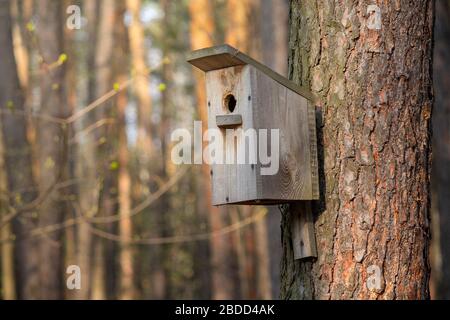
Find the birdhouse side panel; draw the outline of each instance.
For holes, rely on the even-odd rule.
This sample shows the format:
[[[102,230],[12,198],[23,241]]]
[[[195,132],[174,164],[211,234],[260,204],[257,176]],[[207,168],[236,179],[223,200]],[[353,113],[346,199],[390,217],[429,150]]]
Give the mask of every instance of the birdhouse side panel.
[[[260,193],[258,197],[264,202],[269,203],[284,202],[298,200],[312,200],[318,198],[316,191],[317,177],[313,175],[314,169],[312,164],[317,163],[316,155],[311,152],[312,146],[316,141],[311,136],[315,131],[315,123],[310,122],[308,100],[274,80],[255,68],[252,73],[255,77],[252,81],[252,91],[256,92],[255,101],[254,119],[256,128],[274,130],[278,130],[279,140],[279,147],[272,145],[272,139],[268,137],[269,151],[274,162],[273,152],[279,152],[278,172],[273,175],[259,175]]]

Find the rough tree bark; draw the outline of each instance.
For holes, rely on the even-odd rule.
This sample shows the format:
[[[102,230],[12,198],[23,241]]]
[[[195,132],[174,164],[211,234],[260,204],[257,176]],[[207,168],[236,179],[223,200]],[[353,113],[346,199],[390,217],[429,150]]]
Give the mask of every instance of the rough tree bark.
[[[446,0],[440,0],[436,2],[436,9],[434,63],[435,108],[433,114],[433,172],[432,176],[433,194],[433,243],[436,250],[433,250],[433,281],[435,292],[435,297],[441,299],[450,299],[450,189],[450,93],[447,86],[450,82],[450,74],[448,71],[448,66],[450,62],[450,1]]]
[[[65,71],[65,66],[60,58],[63,53],[63,3],[58,0],[42,0],[37,3],[37,7],[39,19],[37,29],[37,36],[39,43],[39,47],[43,60],[42,74],[40,79],[41,99],[39,112],[44,115],[60,118],[67,118],[69,111],[65,99],[64,83]],[[37,127],[38,138],[39,180],[39,189],[42,195],[52,189],[55,184],[61,181],[63,171],[67,164],[67,151],[66,128],[57,123],[48,123],[39,121]],[[48,299],[61,299],[63,295],[62,275],[64,274],[62,265],[63,261],[61,236],[63,232],[59,231],[40,239],[39,244],[40,263],[39,261],[41,298]],[[60,198],[62,193],[53,189],[39,208],[39,225],[43,227],[62,222],[64,215],[64,207]],[[58,61],[63,63],[52,67],[50,66]]]
[[[363,1],[349,0],[339,3],[332,1],[292,1],[290,11],[290,34],[289,77],[298,83],[311,88],[318,97],[319,137],[319,156],[322,200],[314,205],[315,229],[318,247],[318,259],[314,261],[294,262],[289,229],[289,215],[283,215],[282,299],[424,299],[429,297],[428,283],[430,270],[428,256],[430,233],[429,213],[430,199],[430,119],[433,99],[431,75],[431,64],[433,13],[433,1],[374,1],[373,5]]]
[[[10,1],[2,0],[0,4],[0,58],[0,69],[4,75],[0,84],[0,118],[2,122],[3,146],[8,151],[4,155],[5,164],[8,175],[7,179],[11,207],[20,207],[30,203],[36,198],[35,184],[33,180],[31,153],[31,149],[26,137],[26,120],[19,112],[14,114],[14,110],[23,110],[24,102],[23,93],[20,86],[13,49],[11,20],[10,13]],[[16,279],[17,299],[31,299],[39,297],[39,281],[37,248],[35,240],[29,238],[19,239],[38,226],[34,212],[22,212],[13,222],[13,231],[18,238],[15,244],[15,271]]]

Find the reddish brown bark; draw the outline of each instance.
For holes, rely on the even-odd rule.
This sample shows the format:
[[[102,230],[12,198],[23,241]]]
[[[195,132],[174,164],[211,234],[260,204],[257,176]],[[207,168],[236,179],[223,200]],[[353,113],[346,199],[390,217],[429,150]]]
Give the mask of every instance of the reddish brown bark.
[[[353,0],[339,5],[327,1],[318,3],[306,1],[291,2],[289,77],[298,83],[310,87],[319,99],[317,111],[319,118],[319,150],[321,167],[321,186],[322,200],[314,205],[316,235],[319,255],[317,261],[293,262],[289,228],[289,216],[284,216],[283,229],[282,298],[291,299],[424,299],[429,297],[428,283],[430,270],[428,261],[430,188],[430,119],[433,100],[431,74],[433,10],[433,2],[429,0],[415,1],[374,1],[375,7],[369,7],[366,2]],[[366,285],[373,275],[373,267],[380,270],[380,286]],[[376,24],[378,8],[380,13],[380,25]]]

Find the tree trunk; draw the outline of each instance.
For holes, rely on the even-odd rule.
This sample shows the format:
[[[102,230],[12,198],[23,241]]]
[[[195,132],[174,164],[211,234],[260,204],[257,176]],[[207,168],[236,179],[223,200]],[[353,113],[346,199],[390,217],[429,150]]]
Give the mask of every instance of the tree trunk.
[[[262,62],[281,75],[286,76],[287,71],[288,27],[288,21],[289,5],[288,0],[274,0],[270,1],[261,1],[261,34]]]
[[[24,100],[17,73],[16,63],[14,57],[12,37],[12,31],[9,1],[0,1],[0,57],[0,69],[4,75],[0,83],[0,106],[4,147],[7,151],[4,156],[8,181],[8,191],[11,196],[9,204],[13,207],[20,207],[31,202],[36,198],[35,185],[33,179],[32,169],[31,150],[26,138],[26,120],[22,115],[14,114],[14,110],[23,110]],[[31,299],[39,297],[39,288],[38,259],[36,242],[31,239],[19,239],[28,233],[38,224],[32,212],[20,213],[20,219],[13,220],[13,231],[18,238],[15,244],[16,286],[18,299]]]
[[[2,243],[0,246],[0,276],[1,274],[0,285],[1,299],[6,300],[11,300],[16,299],[14,269],[14,243]],[[7,217],[8,210],[9,206],[7,174],[4,158],[6,151],[3,144],[3,136],[1,128],[2,125],[0,121],[0,221]],[[0,239],[6,239],[12,236],[12,232],[11,223],[6,223],[0,230]]]
[[[232,253],[229,242],[226,237],[211,237],[210,242],[211,294],[211,299],[229,299],[233,297],[233,289],[230,272],[230,257]],[[214,45],[215,26],[213,16],[213,9],[210,0],[195,0],[189,2],[191,45],[192,50],[200,49]],[[198,200],[201,201],[199,210],[205,213],[209,222],[210,230],[215,231],[220,230],[224,225],[224,214],[226,213],[224,209],[212,206],[211,201],[210,170],[209,166],[205,164],[201,167],[202,173],[202,181],[200,181],[201,195]],[[198,107],[198,112],[202,125],[203,132],[208,128],[207,121],[207,104],[205,90],[205,81],[204,74],[198,70],[194,70],[196,86],[196,99]]]
[[[21,86],[25,92],[28,88],[29,84],[29,64],[30,60],[28,47],[26,43],[26,39],[24,36],[25,34],[23,30],[26,24],[22,6],[22,2],[18,0],[13,0],[11,3],[13,17],[15,21],[13,28],[13,35],[14,49],[15,55],[17,62],[18,74]]]
[[[314,203],[315,227],[319,259],[312,261],[294,261],[289,228],[289,213],[283,216],[283,251],[281,296],[286,299],[425,299],[429,297],[428,285],[430,270],[428,259],[430,236],[429,210],[430,202],[430,119],[433,100],[431,74],[433,10],[433,1],[378,1],[379,5],[367,5],[365,1],[352,0],[338,6],[331,2],[292,1],[290,13],[290,36],[289,77],[295,82],[310,88],[319,98],[317,111],[322,201]]]
[[[79,146],[77,152],[76,175],[83,178],[83,182],[78,188],[79,206],[80,210],[79,214],[83,215],[87,218],[91,218],[98,210],[98,192],[97,172],[95,154],[95,138],[93,133],[85,136],[85,142]],[[87,299],[91,298],[93,279],[93,238],[90,228],[90,223],[84,219],[77,227],[76,237],[77,237],[76,261],[82,272],[82,280],[81,289],[76,291],[76,299]],[[89,103],[96,99],[95,56],[97,45],[98,19],[99,9],[99,0],[84,0],[86,15],[88,21],[87,32],[90,45],[87,51],[87,70],[90,70],[88,81],[88,92],[87,97]],[[95,123],[95,114],[92,112],[80,121],[78,131]]]
[[[40,81],[41,87],[41,106],[39,112],[44,115],[60,118],[68,117],[68,110],[64,95],[64,84],[65,68],[64,64],[53,67],[47,67],[58,61],[63,52],[63,43],[62,2],[58,0],[42,0],[37,3],[39,20],[37,35],[44,64]],[[67,143],[65,138],[67,129],[56,123],[43,123],[41,120],[38,124],[38,140],[39,148],[38,152],[39,164],[39,191],[44,194],[62,179],[61,173],[65,166]],[[63,259],[61,247],[62,246],[61,237],[62,233],[58,231],[40,239],[40,286],[42,299],[61,299],[63,295],[63,285],[62,281],[64,272],[62,267]],[[60,198],[61,194],[57,191],[52,191],[39,207],[39,224],[43,227],[61,222],[64,216],[64,208]]]
[[[116,10],[117,2],[114,0],[101,0],[100,5],[99,25],[98,27],[95,60],[95,90],[97,99],[101,97],[111,90],[114,86],[112,70],[112,65],[115,42],[115,36],[114,32],[116,23],[120,23],[116,19],[117,15]],[[116,141],[114,141],[114,130],[109,127],[101,127],[97,132],[95,144],[97,146],[96,155],[96,164],[99,175],[100,182],[98,216],[109,216],[114,215],[117,211],[117,171],[111,168],[111,164],[116,161],[113,146]],[[94,246],[93,293],[93,298],[98,300],[103,299],[112,298],[111,294],[115,292],[113,278],[114,280],[115,265],[113,256],[115,249],[115,244],[98,238],[94,242]],[[112,109],[113,103],[111,99],[103,103],[101,107],[96,109],[95,116],[96,121],[113,117],[113,113]],[[114,233],[114,223],[102,225],[106,231]]]
[[[275,54],[271,57],[266,53],[276,51],[266,47],[274,44],[275,37],[280,35],[278,33],[269,38],[266,36],[274,30],[278,30],[279,26],[270,30],[263,29],[264,24],[269,24],[269,26],[275,12],[270,12],[270,19],[266,20],[268,8],[280,4],[272,2],[257,0],[244,1],[228,0],[227,5],[228,22],[226,33],[226,42],[240,50],[247,53],[257,60],[262,61],[274,67],[275,65]],[[237,250],[240,268],[245,267],[247,270],[240,270],[241,279],[240,282],[241,287],[247,281],[246,290],[241,290],[241,292],[247,291],[243,298],[254,298],[267,299],[271,297],[270,272],[267,239],[267,220],[264,218],[242,231],[237,231],[235,235],[238,248],[243,238],[244,241],[244,256],[242,257],[242,250]],[[242,216],[246,218],[252,213],[253,208],[246,206],[239,209],[243,214]],[[232,214],[233,223],[238,223],[235,219],[238,215]],[[279,50],[283,53],[283,46],[279,46]],[[231,206],[230,210],[238,210]],[[260,50],[265,47],[268,50]],[[245,279],[241,278],[244,273]]]
[[[142,8],[142,0],[127,0],[127,7],[131,17],[131,21],[128,30],[130,45],[132,72],[135,77],[133,85],[138,104],[138,137],[137,145],[141,153],[139,157],[147,157],[153,153],[153,144],[151,130],[152,126],[151,122],[152,108],[151,96],[149,92],[149,69],[146,62],[145,35],[140,16]],[[142,162],[144,168],[149,165],[148,160]]]
[[[434,56],[434,77],[435,101],[435,108],[433,114],[433,173],[432,177],[433,191],[433,249],[432,254],[434,263],[432,267],[433,271],[432,275],[435,293],[434,297],[441,299],[450,299],[450,187],[450,124],[449,120],[450,110],[450,94],[448,87],[450,80],[450,75],[448,71],[448,66],[450,62],[450,25],[449,21],[450,13],[450,2],[447,0],[438,0],[436,4],[435,41]]]
[[[78,70],[80,57],[77,50],[76,31],[68,28],[64,28],[64,44],[65,52],[69,58],[66,62],[66,73],[65,80],[67,108],[70,114],[74,114],[77,110],[78,94],[77,86],[78,82]],[[63,248],[65,257],[64,262],[64,267],[72,265],[78,265],[76,254],[76,230],[77,226],[73,225],[64,229],[64,246]],[[76,218],[76,206],[74,200],[77,193],[76,185],[72,183],[63,189],[64,205],[64,220],[72,219]],[[75,171],[77,160],[78,145],[71,143],[68,152],[68,163],[66,169],[64,180],[71,181],[75,181],[76,178]],[[76,298],[78,290],[71,290],[66,286],[64,295],[66,299],[72,299]],[[74,136],[74,126],[69,126],[69,137]],[[72,0],[64,0],[64,6],[67,7],[71,4]]]
[[[119,233],[122,239],[131,239],[133,236],[133,224],[130,214],[132,204],[130,192],[131,186],[131,180],[129,170],[129,154],[126,129],[126,108],[128,103],[127,98],[127,91],[122,91],[118,96],[116,101],[118,116],[118,160],[119,166],[118,177],[119,199],[119,212],[121,219],[119,222]],[[120,285],[118,297],[121,299],[127,300],[135,298],[136,294],[134,283],[134,249],[130,244],[124,243],[120,243],[120,250],[119,260],[120,268],[120,277],[119,281]],[[116,38],[118,43],[115,56],[115,70],[117,82],[121,83],[126,81],[128,77],[128,66],[129,46],[127,34],[127,30],[123,22],[123,16],[126,10],[125,3],[122,3],[118,9],[119,12]],[[127,5],[133,16],[133,21],[129,28],[137,29],[131,26],[136,23],[135,19],[139,19],[140,3],[133,7],[137,3],[129,3],[134,1],[127,1]],[[136,94],[144,95],[142,87],[137,88],[136,80],[141,86],[149,87],[146,83],[146,78],[142,76],[138,76],[135,81]],[[144,55],[142,51],[138,53],[134,52],[133,61],[135,61],[137,54],[139,63],[143,63]],[[139,47],[138,51],[144,49],[138,46],[144,43],[135,44],[131,41],[131,50],[137,50],[133,45]],[[138,70],[143,71],[146,66],[139,64]],[[137,36],[142,36],[141,40],[143,40],[143,32]],[[144,94],[149,97],[147,90]],[[130,39],[131,40],[131,31],[129,31]],[[134,69],[138,66],[134,65]],[[151,118],[146,114],[147,118]]]

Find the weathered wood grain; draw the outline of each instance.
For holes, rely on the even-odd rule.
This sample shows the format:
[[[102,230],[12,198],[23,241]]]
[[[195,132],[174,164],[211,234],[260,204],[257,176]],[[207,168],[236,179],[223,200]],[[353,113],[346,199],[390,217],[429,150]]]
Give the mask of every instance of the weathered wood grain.
[[[250,66],[238,66],[214,71],[206,73],[208,109],[208,122],[209,128],[221,129],[222,138],[225,143],[226,139],[226,129],[218,127],[216,121],[218,116],[224,116],[230,113],[224,104],[224,100],[227,95],[233,94],[237,101],[234,113],[242,116],[242,124],[238,127],[244,130],[254,127],[252,112],[252,101],[247,98],[251,96],[250,75]],[[250,164],[213,164],[211,169],[212,179],[212,201],[214,205],[219,205],[235,203],[240,203],[248,201],[256,201],[258,198],[256,168]],[[224,144],[223,149],[224,154],[229,156],[236,155],[237,148],[231,145]],[[245,142],[238,136],[236,144],[238,146]]]
[[[312,210],[310,201],[302,201],[300,202],[294,202],[290,204],[291,226],[291,231],[294,259],[299,260],[310,258],[317,258],[317,249],[314,231],[314,226]]]

